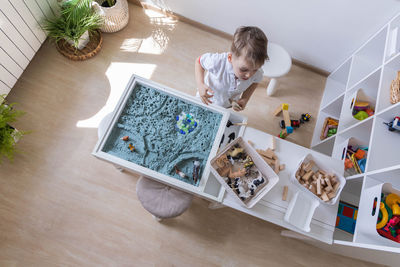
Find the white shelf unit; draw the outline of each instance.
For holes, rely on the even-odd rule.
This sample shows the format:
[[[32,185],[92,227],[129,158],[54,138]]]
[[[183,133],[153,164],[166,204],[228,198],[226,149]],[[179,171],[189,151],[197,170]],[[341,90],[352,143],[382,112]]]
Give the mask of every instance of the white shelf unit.
[[[334,235],[334,243],[361,248],[365,248],[367,252],[372,249],[377,252],[393,253],[394,257],[400,258],[400,244],[382,237],[377,234],[375,227],[376,217],[372,218],[372,205],[371,196],[386,187],[389,182],[394,189],[400,190],[400,132],[390,132],[384,122],[390,122],[396,116],[400,116],[400,103],[390,104],[390,84],[400,70],[400,13],[375,34],[349,58],[328,77],[312,142],[312,149],[325,154],[344,161],[348,144],[368,147],[365,173],[352,175],[346,177],[347,182],[341,195],[341,200],[359,207],[355,233],[352,235],[336,228]],[[362,121],[355,120],[352,115],[353,105],[356,99],[369,101],[375,110],[375,114]],[[336,135],[321,141],[320,136],[324,120],[328,116],[339,119],[339,127]]]

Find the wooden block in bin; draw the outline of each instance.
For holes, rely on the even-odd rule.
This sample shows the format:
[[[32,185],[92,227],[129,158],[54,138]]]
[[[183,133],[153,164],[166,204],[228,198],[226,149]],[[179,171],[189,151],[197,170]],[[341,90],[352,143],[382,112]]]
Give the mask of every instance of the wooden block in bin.
[[[329,200],[328,196],[325,191],[323,191],[321,195],[322,200],[326,202],[326,201],[330,201]]]
[[[317,182],[317,195],[321,195],[321,179],[318,179]]]
[[[284,186],[282,198],[283,201],[286,201],[288,192],[288,186]]]
[[[268,158],[273,159],[274,155],[274,153],[269,147],[266,151],[259,149],[256,150],[259,154],[263,156]]]
[[[336,196],[336,192],[331,192],[329,193],[328,194],[328,198],[331,199],[335,197]]]
[[[311,170],[308,172],[303,176],[302,177],[303,180],[308,181],[311,176],[313,175],[313,171]]]
[[[285,169],[285,164],[281,164],[279,167],[280,172],[281,171]]]
[[[276,174],[279,174],[280,170],[280,168],[279,159],[276,159],[275,162],[275,166],[274,170]]]

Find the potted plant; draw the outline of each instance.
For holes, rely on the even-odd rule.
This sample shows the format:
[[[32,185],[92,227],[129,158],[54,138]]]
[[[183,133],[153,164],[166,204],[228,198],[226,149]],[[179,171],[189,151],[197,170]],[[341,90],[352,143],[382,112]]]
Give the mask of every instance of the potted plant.
[[[64,39],[76,49],[82,49],[86,46],[90,39],[90,35],[97,29],[99,29],[102,24],[102,19],[92,8],[92,0],[65,0],[60,3],[60,15],[53,19],[45,19],[44,28],[47,32],[49,37],[53,39],[57,42]]]
[[[16,148],[16,144],[19,139],[27,132],[17,130],[13,127],[10,124],[16,121],[18,117],[23,116],[24,112],[16,110],[12,107],[16,104],[14,103],[7,104],[5,101],[5,95],[0,95],[0,163],[2,163],[3,158],[8,158],[11,162],[13,159],[13,155],[17,152]]]
[[[128,4],[127,0],[97,0],[93,2],[93,7],[96,11],[103,19],[103,23],[100,29],[103,32],[116,32],[124,28],[127,24],[129,20],[129,11]]]

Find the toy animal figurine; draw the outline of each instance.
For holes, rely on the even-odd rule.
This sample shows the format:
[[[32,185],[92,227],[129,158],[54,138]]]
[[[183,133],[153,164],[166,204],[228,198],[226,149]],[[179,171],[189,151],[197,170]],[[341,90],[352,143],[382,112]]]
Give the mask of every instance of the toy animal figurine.
[[[229,144],[232,140],[236,139],[235,138],[235,134],[233,131],[232,133],[228,135],[229,140],[228,141]]]
[[[128,146],[132,153],[133,152],[135,151],[135,148],[131,142]]]
[[[123,141],[129,141],[129,136],[125,136],[121,138]]]
[[[251,157],[248,155],[245,160],[244,162],[244,166],[246,169],[249,168],[254,165],[254,163]]]
[[[239,147],[234,148],[233,150],[228,153],[228,155],[234,158],[239,154],[243,152],[243,149]]]
[[[197,161],[193,161],[193,179],[195,184],[196,184],[199,178],[200,164],[200,162],[196,160]]]
[[[230,171],[228,175],[228,177],[233,179],[234,178],[241,177],[245,175],[246,173],[246,169],[241,169],[235,172]]]
[[[174,167],[175,169],[176,174],[177,174],[182,178],[187,178],[187,175],[184,173],[175,165]]]

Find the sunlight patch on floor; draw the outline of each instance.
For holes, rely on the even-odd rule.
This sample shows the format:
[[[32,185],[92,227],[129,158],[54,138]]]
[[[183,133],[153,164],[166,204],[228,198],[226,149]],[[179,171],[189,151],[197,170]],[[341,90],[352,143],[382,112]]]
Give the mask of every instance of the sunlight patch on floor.
[[[79,128],[97,128],[101,121],[105,116],[113,111],[126,87],[126,86],[130,79],[132,74],[140,76],[150,80],[157,66],[154,64],[124,63],[116,62],[112,62],[106,72],[106,75],[109,81],[110,85],[110,93],[105,105],[93,116],[87,119],[81,120],[77,122],[76,126]]]

